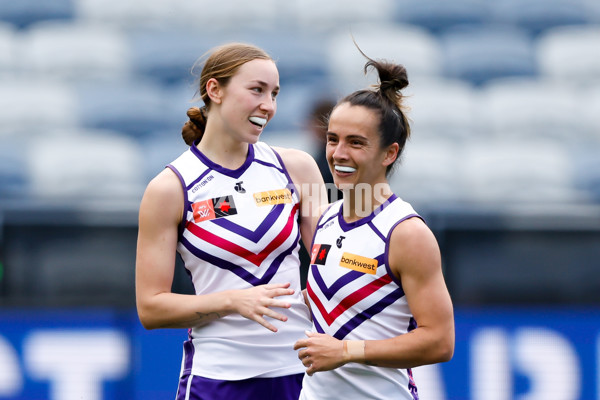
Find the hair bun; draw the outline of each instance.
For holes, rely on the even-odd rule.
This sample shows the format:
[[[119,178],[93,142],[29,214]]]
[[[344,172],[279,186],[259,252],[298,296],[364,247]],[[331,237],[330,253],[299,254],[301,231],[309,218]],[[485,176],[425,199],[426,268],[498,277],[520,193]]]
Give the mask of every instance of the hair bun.
[[[192,107],[187,110],[187,115],[189,119],[182,128],[182,136],[184,140],[187,144],[191,146],[196,140],[202,138],[206,124],[205,107],[200,108],[196,107]]]

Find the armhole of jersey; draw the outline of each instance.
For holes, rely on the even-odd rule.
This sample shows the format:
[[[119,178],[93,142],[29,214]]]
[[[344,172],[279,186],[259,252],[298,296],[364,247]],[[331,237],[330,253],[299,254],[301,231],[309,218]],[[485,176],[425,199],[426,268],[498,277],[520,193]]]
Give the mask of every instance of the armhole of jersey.
[[[293,193],[295,193],[298,199],[298,203],[301,204],[301,200],[298,192],[293,181],[290,176],[286,166],[281,157],[279,153],[269,145],[265,145],[272,151],[281,166],[281,168],[286,177],[288,181],[288,185],[287,185]]]
[[[388,232],[386,238],[384,260],[387,272],[395,283],[404,291],[402,284],[401,279],[394,274],[391,268],[389,257],[389,248],[391,240],[391,236],[395,228],[402,222],[406,220],[411,218],[416,217],[424,221],[424,220],[419,214],[415,213],[411,213],[402,218],[393,225]]]
[[[185,228],[187,221],[187,213],[190,207],[190,201],[189,203],[187,188],[184,180],[182,176],[179,172],[176,167],[170,164],[166,167],[175,173],[179,180],[183,191],[183,199],[184,197],[183,207],[182,218],[179,224],[178,231],[178,236],[181,237]]]

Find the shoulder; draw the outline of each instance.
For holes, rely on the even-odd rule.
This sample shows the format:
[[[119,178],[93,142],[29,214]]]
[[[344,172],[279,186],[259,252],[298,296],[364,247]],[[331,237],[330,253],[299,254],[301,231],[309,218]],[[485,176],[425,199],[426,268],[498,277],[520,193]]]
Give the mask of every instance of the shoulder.
[[[298,149],[274,147],[273,150],[279,154],[284,165],[295,184],[310,183],[324,184],[320,171],[313,157],[306,152]]]
[[[278,153],[288,169],[293,168],[316,167],[316,162],[312,156],[306,152],[298,149],[277,147],[273,147],[272,149]]]
[[[160,211],[159,214],[165,214],[170,211],[180,214],[183,208],[183,201],[184,197],[182,184],[177,176],[170,168],[166,168],[149,182],[143,196],[140,209],[150,211]]]

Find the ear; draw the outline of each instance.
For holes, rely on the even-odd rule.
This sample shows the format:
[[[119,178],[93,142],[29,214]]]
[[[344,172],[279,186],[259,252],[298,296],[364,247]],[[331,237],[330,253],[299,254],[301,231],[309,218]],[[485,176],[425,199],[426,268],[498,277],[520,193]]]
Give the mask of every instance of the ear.
[[[207,94],[211,100],[212,103],[220,104],[222,100],[222,88],[218,81],[214,78],[210,78],[207,82],[206,84],[206,88]]]
[[[385,152],[384,157],[382,164],[385,168],[386,167],[390,165],[397,159],[399,152],[399,145],[398,143],[394,143],[389,146]]]

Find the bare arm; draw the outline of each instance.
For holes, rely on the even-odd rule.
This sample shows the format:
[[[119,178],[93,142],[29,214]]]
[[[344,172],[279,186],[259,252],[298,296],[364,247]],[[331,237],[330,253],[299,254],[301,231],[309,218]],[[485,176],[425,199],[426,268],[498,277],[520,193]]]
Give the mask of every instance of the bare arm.
[[[306,152],[294,149],[276,148],[276,151],[280,154],[294,184],[299,193],[301,209],[300,230],[302,240],[305,247],[309,252],[314,233],[321,211],[327,203],[327,194],[323,178],[313,157]]]
[[[383,340],[367,340],[362,343],[352,343],[353,351],[348,351],[349,344],[325,334],[307,333],[307,337],[296,342],[295,349],[300,349],[298,356],[307,368],[307,374],[333,369],[350,362],[355,362],[384,367],[407,368],[451,360],[454,349],[454,321],[452,303],[443,278],[441,267],[441,259],[437,242],[428,227],[419,219],[413,218],[398,224],[391,236],[389,260],[393,273],[401,279],[409,306],[418,324],[418,328],[406,334]]]
[[[289,283],[263,285],[248,289],[226,291],[203,295],[187,295],[172,293],[171,288],[174,273],[176,249],[178,237],[178,226],[183,214],[183,191],[178,179],[171,170],[165,169],[148,185],[140,206],[138,240],[136,262],[136,299],[138,314],[141,322],[146,329],[165,328],[187,328],[202,325],[221,317],[236,312],[259,323],[272,331],[276,331],[275,327],[266,320],[265,316],[285,321],[287,317],[270,309],[269,307],[290,307],[289,303],[274,298],[292,294],[294,290],[288,289]]]

